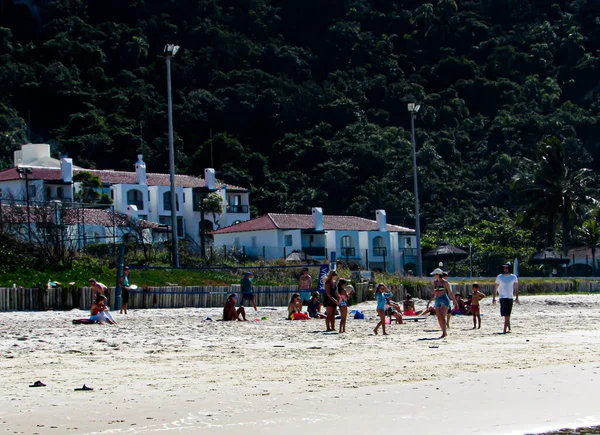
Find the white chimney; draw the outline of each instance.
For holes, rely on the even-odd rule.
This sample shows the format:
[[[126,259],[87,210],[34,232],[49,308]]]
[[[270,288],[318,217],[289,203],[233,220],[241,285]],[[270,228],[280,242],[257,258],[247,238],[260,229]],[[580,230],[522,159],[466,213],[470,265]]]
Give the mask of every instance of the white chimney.
[[[128,205],[127,208],[127,215],[128,219],[136,221],[138,220],[138,211],[137,206],[133,205]]]
[[[61,157],[60,160],[61,180],[66,183],[73,183],[73,159],[65,157]]]
[[[208,189],[212,190],[216,190],[216,183],[215,172],[214,168],[206,168],[204,172],[205,178],[205,187]]]
[[[136,175],[136,180],[137,184],[144,185],[148,184],[147,183],[146,176],[146,165],[142,158],[143,158],[143,154],[139,154],[138,156],[137,154],[138,160],[135,165]]]
[[[312,213],[313,227],[314,231],[322,231],[324,230],[323,219],[323,213],[322,208],[312,208]]]
[[[387,230],[387,224],[386,211],[384,210],[377,210],[376,213],[376,218],[378,231],[382,232],[386,232]]]

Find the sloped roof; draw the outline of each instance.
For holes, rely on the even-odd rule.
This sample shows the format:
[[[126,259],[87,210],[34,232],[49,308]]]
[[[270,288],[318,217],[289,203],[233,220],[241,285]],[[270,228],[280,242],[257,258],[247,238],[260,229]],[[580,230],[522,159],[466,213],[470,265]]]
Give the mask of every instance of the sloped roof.
[[[65,225],[72,225],[83,224],[91,226],[120,227],[124,227],[129,225],[129,220],[128,216],[122,213],[114,213],[110,211],[102,209],[80,208],[65,208],[62,208],[62,223]],[[5,223],[18,224],[27,224],[27,207],[24,205],[1,204],[1,211],[0,220]],[[56,213],[52,205],[45,206],[33,205],[30,208],[30,219],[31,223],[52,222]],[[165,226],[157,223],[144,220],[138,220],[139,224],[142,228],[155,229],[164,229]]]
[[[223,234],[276,229],[285,230],[297,229],[308,230],[313,228],[312,214],[287,214],[269,213],[260,217],[219,229],[212,234]],[[378,231],[377,221],[354,216],[337,216],[323,215],[323,222],[324,230],[372,231]],[[388,224],[386,227],[388,232],[393,232],[414,233],[414,230],[400,226]]]
[[[74,169],[74,174],[83,171],[99,176],[101,182],[108,184],[137,184],[135,172],[107,170],[81,169]],[[61,181],[61,173],[60,168],[36,167],[31,167],[33,173],[28,176],[29,180]],[[204,179],[194,176],[175,174],[175,185],[186,188],[201,187],[205,186]],[[170,181],[169,174],[155,173],[147,173],[147,185],[152,186],[170,186]],[[20,180],[22,177],[16,170],[16,168],[10,168],[0,172],[0,181]],[[221,188],[224,184],[227,189],[244,190],[248,189],[233,185],[221,183],[217,183],[217,188]]]

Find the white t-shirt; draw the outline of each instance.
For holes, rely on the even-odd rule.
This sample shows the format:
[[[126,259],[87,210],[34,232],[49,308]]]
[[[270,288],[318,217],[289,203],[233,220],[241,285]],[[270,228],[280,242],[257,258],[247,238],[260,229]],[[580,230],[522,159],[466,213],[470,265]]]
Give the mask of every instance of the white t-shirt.
[[[507,275],[501,274],[497,276],[495,283],[499,285],[498,287],[499,297],[500,299],[505,298],[513,298],[513,284],[518,282],[518,278],[513,274]]]

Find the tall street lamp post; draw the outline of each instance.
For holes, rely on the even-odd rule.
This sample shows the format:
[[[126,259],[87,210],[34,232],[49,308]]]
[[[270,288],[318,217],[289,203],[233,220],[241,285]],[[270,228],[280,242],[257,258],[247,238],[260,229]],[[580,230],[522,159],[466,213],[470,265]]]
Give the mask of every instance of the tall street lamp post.
[[[24,176],[26,188],[26,207],[27,213],[28,233],[28,237],[30,243],[31,241],[31,232],[30,209],[30,197],[29,190],[28,175],[32,173],[32,169],[28,167],[20,167],[20,166],[16,168],[16,172]]]
[[[169,142],[170,181],[171,215],[171,219],[173,259],[173,267],[178,268],[179,266],[178,245],[177,210],[177,205],[175,185],[175,162],[174,155],[173,132],[172,98],[171,87],[171,60],[176,54],[180,47],[172,44],[167,44],[163,50],[166,55],[168,94],[168,126],[169,130],[168,134]]]
[[[422,264],[421,242],[420,229],[419,197],[418,192],[417,166],[416,157],[416,146],[414,122],[421,105],[413,103],[408,103],[408,110],[410,114],[411,124],[411,130],[413,153],[413,170],[414,186],[415,208],[415,217],[416,221],[415,224],[417,256],[416,275],[421,276],[423,275]]]

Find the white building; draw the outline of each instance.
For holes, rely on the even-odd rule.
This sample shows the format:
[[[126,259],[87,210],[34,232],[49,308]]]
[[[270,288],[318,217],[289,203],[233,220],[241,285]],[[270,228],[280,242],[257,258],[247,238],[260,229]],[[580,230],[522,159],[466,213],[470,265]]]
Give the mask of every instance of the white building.
[[[30,202],[55,200],[72,202],[81,184],[73,182],[73,176],[79,172],[85,171],[98,176],[103,185],[101,192],[109,194],[113,202],[113,210],[118,213],[129,214],[136,208],[139,219],[162,224],[171,225],[171,203],[169,174],[146,173],[146,165],[140,154],[132,172],[121,171],[84,169],[73,165],[72,159],[66,158],[56,159],[50,158],[50,146],[46,144],[25,144],[21,150],[15,152],[15,167],[0,172],[0,199],[26,200],[28,188]],[[201,198],[213,190],[223,198],[224,212],[216,219],[220,226],[227,226],[250,219],[249,206],[249,193],[247,189],[218,182],[214,177],[214,169],[207,169],[204,174],[208,182],[199,177],[184,175],[175,175],[178,228],[180,238],[189,238],[200,245]],[[212,214],[205,213],[205,230],[210,231],[216,228]]]
[[[391,272],[412,269],[416,260],[416,238],[414,230],[399,226],[387,224],[386,214],[384,210],[376,211],[376,221],[353,216],[324,216],[321,208],[312,208],[312,214],[282,214],[272,213],[247,221],[223,228],[213,232],[215,247],[226,246],[232,249],[243,250],[247,256],[269,259],[282,258],[294,251],[301,251],[317,259],[329,258],[332,252],[336,252],[337,260],[357,264],[365,268],[386,270]]]

